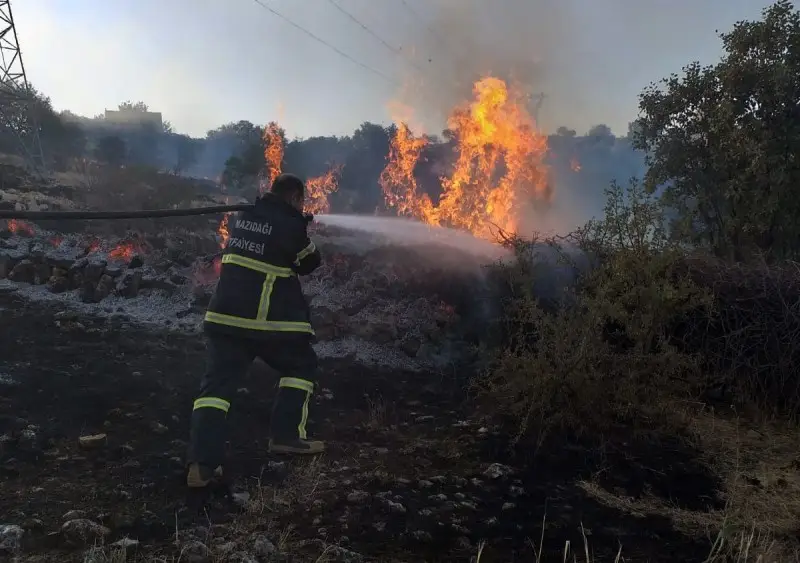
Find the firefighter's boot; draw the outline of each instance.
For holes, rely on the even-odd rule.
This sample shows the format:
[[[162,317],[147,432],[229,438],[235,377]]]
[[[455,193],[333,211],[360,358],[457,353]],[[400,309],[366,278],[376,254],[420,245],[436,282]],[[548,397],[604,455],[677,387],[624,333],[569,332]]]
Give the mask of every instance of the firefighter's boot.
[[[272,413],[270,429],[269,449],[270,453],[309,455],[322,453],[325,448],[324,442],[307,439],[306,428],[310,400],[313,390],[314,384],[306,380],[295,378],[281,378],[278,393]]]
[[[223,475],[223,466],[225,454],[227,415],[230,404],[227,400],[216,397],[202,397],[195,400],[191,418],[190,437],[187,454],[187,470],[186,483],[189,488],[196,489],[221,484]]]
[[[212,484],[219,483],[223,477],[223,469],[221,465],[215,469],[196,463],[191,463],[188,468],[186,482],[187,486],[192,489],[205,488]]]

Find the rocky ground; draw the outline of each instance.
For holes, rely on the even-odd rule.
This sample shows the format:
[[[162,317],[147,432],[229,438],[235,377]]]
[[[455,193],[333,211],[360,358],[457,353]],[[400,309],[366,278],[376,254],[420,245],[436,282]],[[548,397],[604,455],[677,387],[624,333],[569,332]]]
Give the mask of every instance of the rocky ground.
[[[218,274],[220,238],[213,233],[219,219],[203,217],[190,224],[168,223],[105,232],[88,225],[66,229],[20,222],[0,224],[0,497],[0,560],[85,562],[160,561],[563,561],[566,544],[579,561],[616,561],[621,548],[626,561],[706,561],[713,534],[731,506],[759,506],[774,530],[791,537],[799,514],[785,499],[800,498],[800,481],[793,477],[797,443],[712,417],[691,422],[708,441],[621,431],[600,450],[573,439],[553,439],[537,447],[509,447],[514,435],[490,405],[469,395],[469,382],[480,366],[476,348],[492,339],[497,295],[484,274],[485,258],[439,244],[398,244],[391,239],[331,226],[315,225],[313,236],[324,252],[326,264],[303,282],[312,310],[322,368],[309,429],[329,443],[329,450],[317,460],[288,460],[266,454],[267,428],[277,374],[258,364],[241,384],[231,417],[230,467],[238,495],[215,500],[201,511],[181,486],[191,403],[204,367],[204,342],[198,327]],[[32,208],[32,203],[5,189],[5,208]],[[61,208],[49,194],[36,204],[40,208]]]
[[[627,515],[592,498],[578,483],[590,477],[592,464],[580,446],[564,446],[539,456],[537,464],[508,452],[504,433],[490,420],[478,417],[463,391],[465,374],[368,366],[351,359],[323,358],[320,387],[312,413],[311,432],[330,442],[330,450],[318,460],[285,460],[266,454],[266,434],[275,376],[257,368],[241,384],[232,416],[231,463],[240,494],[233,503],[220,501],[201,514],[188,507],[180,485],[190,405],[203,365],[203,341],[196,334],[140,327],[124,320],[74,313],[62,303],[32,302],[13,290],[0,295],[0,323],[8,329],[0,341],[0,395],[0,549],[18,553],[20,561],[122,561],[122,551],[131,560],[231,561],[304,560],[315,560],[325,551],[328,560],[348,561],[371,560],[469,560],[485,541],[484,561],[532,560],[543,536],[545,553],[560,554],[567,539],[582,551],[581,523],[598,561],[612,561],[621,542],[630,561],[698,561],[703,547],[680,536],[666,518]],[[632,492],[646,485],[676,503],[702,504],[697,492],[715,489],[685,451],[647,451],[645,444],[630,444],[628,451],[609,456],[606,462],[614,486]],[[660,475],[648,475],[645,463],[659,463]]]
[[[322,366],[310,431],[331,444],[327,454],[315,460],[286,460],[266,454],[267,426],[277,375],[257,364],[240,387],[231,418],[230,465],[238,493],[233,499],[218,499],[201,511],[181,488],[190,407],[204,364],[204,344],[198,325],[214,279],[216,239],[188,240],[188,233],[99,242],[80,235],[62,236],[17,225],[0,236],[0,278],[0,397],[0,555],[20,561],[466,561],[480,553],[481,561],[532,561],[543,548],[542,560],[562,561],[565,541],[580,555],[588,542],[595,561],[614,561],[621,544],[629,561],[702,561],[709,543],[686,534],[664,513],[648,513],[603,497],[598,491],[612,490],[614,499],[646,495],[687,511],[721,506],[718,481],[700,460],[701,454],[681,441],[654,444],[645,437],[623,437],[599,455],[573,441],[516,451],[508,446],[511,437],[491,411],[467,395],[473,346],[483,343],[492,304],[477,260],[443,248],[400,246],[352,232],[320,227],[315,234],[327,263],[303,283],[312,304]]]

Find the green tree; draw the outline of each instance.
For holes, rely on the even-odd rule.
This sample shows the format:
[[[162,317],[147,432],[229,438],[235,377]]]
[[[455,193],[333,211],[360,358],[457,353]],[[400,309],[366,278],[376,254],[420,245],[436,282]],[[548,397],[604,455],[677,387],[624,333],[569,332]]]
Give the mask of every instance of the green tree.
[[[120,166],[126,162],[127,148],[123,139],[115,135],[108,135],[100,139],[94,151],[94,155],[96,159],[104,163],[114,166]]]
[[[717,65],[702,66],[696,61],[683,69],[683,77],[674,74],[659,83],[651,84],[640,96],[640,118],[633,129],[635,146],[646,151],[648,167],[644,183],[651,192],[663,189],[664,202],[674,209],[679,219],[672,228],[675,235],[691,242],[707,245],[724,257],[742,259],[753,253],[766,253],[774,259],[796,256],[800,246],[800,200],[793,191],[800,182],[800,17],[790,0],[780,0],[763,11],[761,20],[737,22],[729,33],[720,33],[725,55]]]
[[[134,103],[130,101],[126,101],[118,104],[118,109],[122,111],[129,110],[127,111],[149,112],[149,106],[145,103],[141,101]]]
[[[176,162],[173,171],[177,175],[179,175],[191,167],[197,162],[200,150],[200,144],[198,140],[185,135],[177,135],[175,139],[176,145]]]

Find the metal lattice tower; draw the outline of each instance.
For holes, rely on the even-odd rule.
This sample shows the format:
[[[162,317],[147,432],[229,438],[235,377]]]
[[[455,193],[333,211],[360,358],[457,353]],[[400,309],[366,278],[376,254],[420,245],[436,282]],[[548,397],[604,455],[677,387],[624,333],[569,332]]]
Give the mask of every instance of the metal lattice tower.
[[[26,157],[35,168],[40,169],[44,167],[44,158],[39,135],[39,128],[35,113],[34,100],[26,75],[12,13],[10,0],[0,0],[0,125],[6,128],[16,136]],[[27,114],[28,119],[22,119]]]

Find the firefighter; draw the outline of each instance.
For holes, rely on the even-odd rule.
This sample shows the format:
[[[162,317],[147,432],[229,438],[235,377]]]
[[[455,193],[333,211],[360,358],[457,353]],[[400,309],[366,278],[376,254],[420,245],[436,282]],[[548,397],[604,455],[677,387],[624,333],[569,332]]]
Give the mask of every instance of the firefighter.
[[[309,405],[316,381],[317,359],[312,343],[314,332],[310,323],[310,309],[302,292],[298,276],[310,274],[321,264],[321,254],[306,232],[313,215],[303,214],[305,187],[302,179],[290,174],[282,174],[275,179],[269,192],[258,198],[252,210],[243,211],[229,225],[230,235],[223,253],[219,281],[204,318],[204,329],[208,344],[208,363],[199,394],[193,405],[187,464],[187,485],[191,488],[201,488],[220,480],[222,475],[227,415],[239,384],[254,359],[258,357],[281,374],[270,424],[269,452],[289,454],[317,454],[324,450],[323,442],[307,439],[306,428]]]

